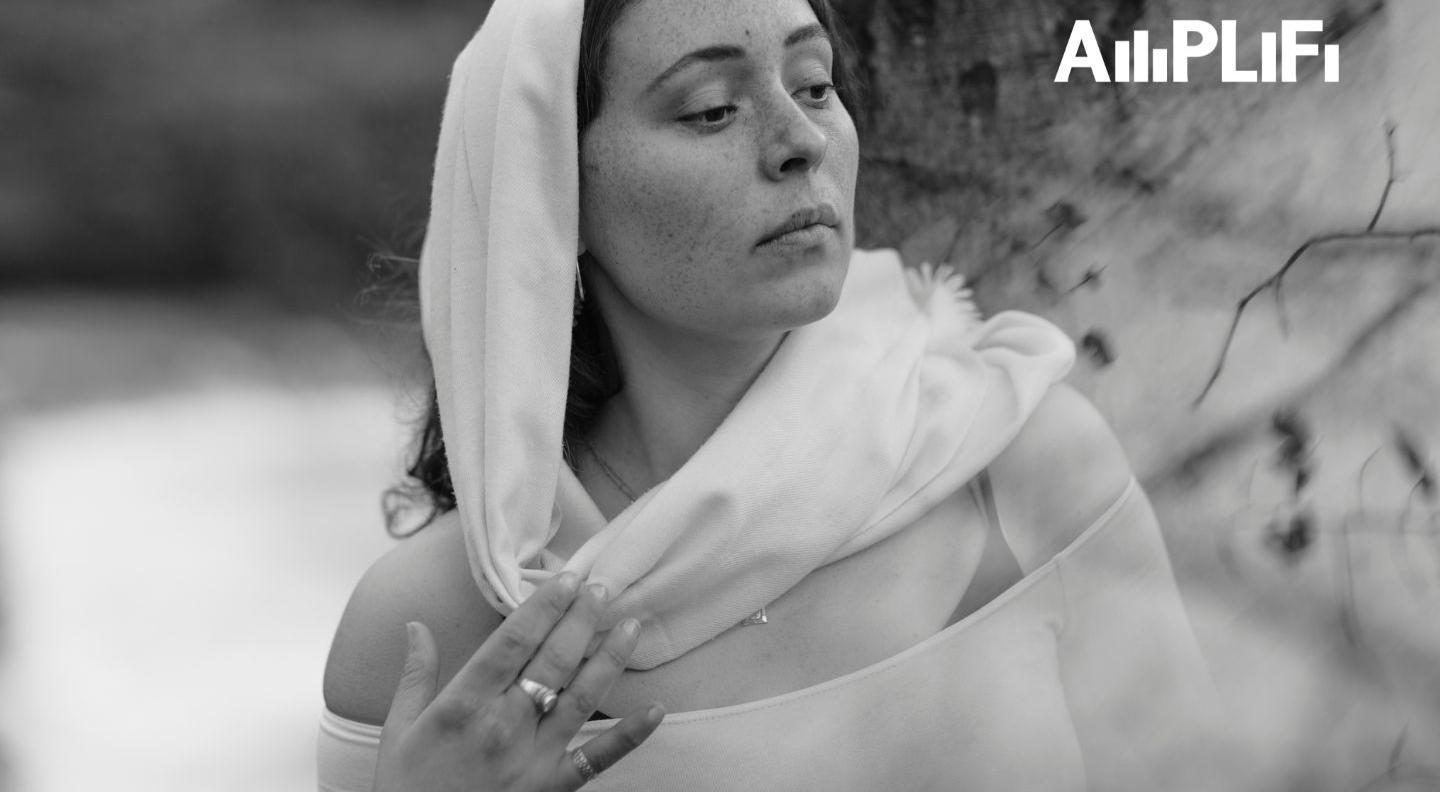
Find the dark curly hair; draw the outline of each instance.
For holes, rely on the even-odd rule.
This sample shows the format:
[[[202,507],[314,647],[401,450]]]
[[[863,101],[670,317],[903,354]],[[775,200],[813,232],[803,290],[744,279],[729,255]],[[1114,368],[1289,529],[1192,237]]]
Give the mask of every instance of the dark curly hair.
[[[383,505],[388,532],[396,536],[408,535],[428,525],[437,516],[454,509],[456,505],[443,436],[435,387],[432,378],[412,460],[406,470],[407,481],[386,492]],[[572,347],[564,424],[565,460],[573,469],[576,463],[569,451],[569,440],[586,434],[605,402],[619,392],[623,385],[604,321],[591,301],[583,302],[572,331]],[[599,114],[604,94],[603,81],[611,35],[626,11],[640,0],[585,0],[579,47],[579,71],[576,95],[580,135]],[[853,70],[853,49],[830,0],[807,0],[819,23],[830,35],[835,50],[832,78],[838,96],[852,114],[857,112],[862,98]],[[416,502],[428,504],[423,517],[409,529],[401,528],[402,518]]]

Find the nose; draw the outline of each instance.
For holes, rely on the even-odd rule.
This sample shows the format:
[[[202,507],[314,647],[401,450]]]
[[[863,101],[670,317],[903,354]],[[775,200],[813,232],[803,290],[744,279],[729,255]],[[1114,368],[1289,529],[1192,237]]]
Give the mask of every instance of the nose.
[[[824,130],[809,115],[795,98],[787,94],[773,102],[766,115],[762,160],[762,166],[767,177],[777,181],[813,170],[823,161],[829,145],[829,139]]]

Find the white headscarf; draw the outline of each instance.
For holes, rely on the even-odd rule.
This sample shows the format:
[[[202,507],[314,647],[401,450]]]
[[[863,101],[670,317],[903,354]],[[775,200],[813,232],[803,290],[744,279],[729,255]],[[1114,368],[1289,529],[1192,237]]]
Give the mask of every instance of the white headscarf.
[[[980,324],[957,281],[931,272],[907,282],[894,252],[856,252],[839,304],[830,317],[792,332],[733,412],[680,470],[607,523],[561,457],[580,219],[576,79],[583,0],[496,0],[483,26],[454,64],[439,140],[430,221],[422,255],[421,296],[425,337],[434,368],[443,433],[458,510],[474,577],[489,603],[506,614],[560,568],[576,569],[615,594],[608,623],[633,615],[645,625],[631,666],[651,669],[721,633],[784,593],[812,570],[857,552],[909,525],[983,469],[1008,444],[1048,388],[1073,362],[1073,346],[1059,330],[1032,315],[1007,313]],[[591,538],[569,559],[546,548],[563,519]]]

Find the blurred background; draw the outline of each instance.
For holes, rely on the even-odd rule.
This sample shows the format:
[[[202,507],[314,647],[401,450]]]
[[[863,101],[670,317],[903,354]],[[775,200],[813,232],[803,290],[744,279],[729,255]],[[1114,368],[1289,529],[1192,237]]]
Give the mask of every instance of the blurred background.
[[[387,546],[379,495],[400,476],[424,375],[401,270],[374,261],[376,253],[417,253],[448,64],[483,18],[488,2],[336,0],[291,4],[253,0],[7,0],[0,20],[0,791],[313,789],[313,739],[325,650],[352,584]],[[870,97],[856,112],[863,141],[857,224],[862,245],[899,247],[909,263],[952,261],[967,275],[983,309],[1025,308],[1053,319],[1083,350],[1073,379],[1113,422],[1158,507],[1195,626],[1243,738],[1278,790],[1440,789],[1440,530],[1435,455],[1440,433],[1440,3],[1409,0],[838,0]],[[1259,61],[1259,32],[1279,30],[1279,19],[1320,18],[1342,54],[1341,84],[1324,84],[1316,59],[1293,85],[1221,85],[1218,58],[1198,64],[1190,85],[1057,85],[1051,81],[1073,21],[1090,19],[1107,42],[1147,28],[1164,47],[1174,18],[1238,19],[1241,64]]]

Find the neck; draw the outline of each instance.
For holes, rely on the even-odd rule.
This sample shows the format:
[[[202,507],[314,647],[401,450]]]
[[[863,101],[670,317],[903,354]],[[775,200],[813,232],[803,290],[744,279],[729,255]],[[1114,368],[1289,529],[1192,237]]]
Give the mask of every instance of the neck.
[[[722,423],[764,368],[784,337],[779,331],[760,336],[741,338],[722,337],[666,326],[625,307],[611,308],[613,300],[601,303],[624,382],[622,391],[603,408],[592,434],[595,443],[638,493],[672,476]]]

